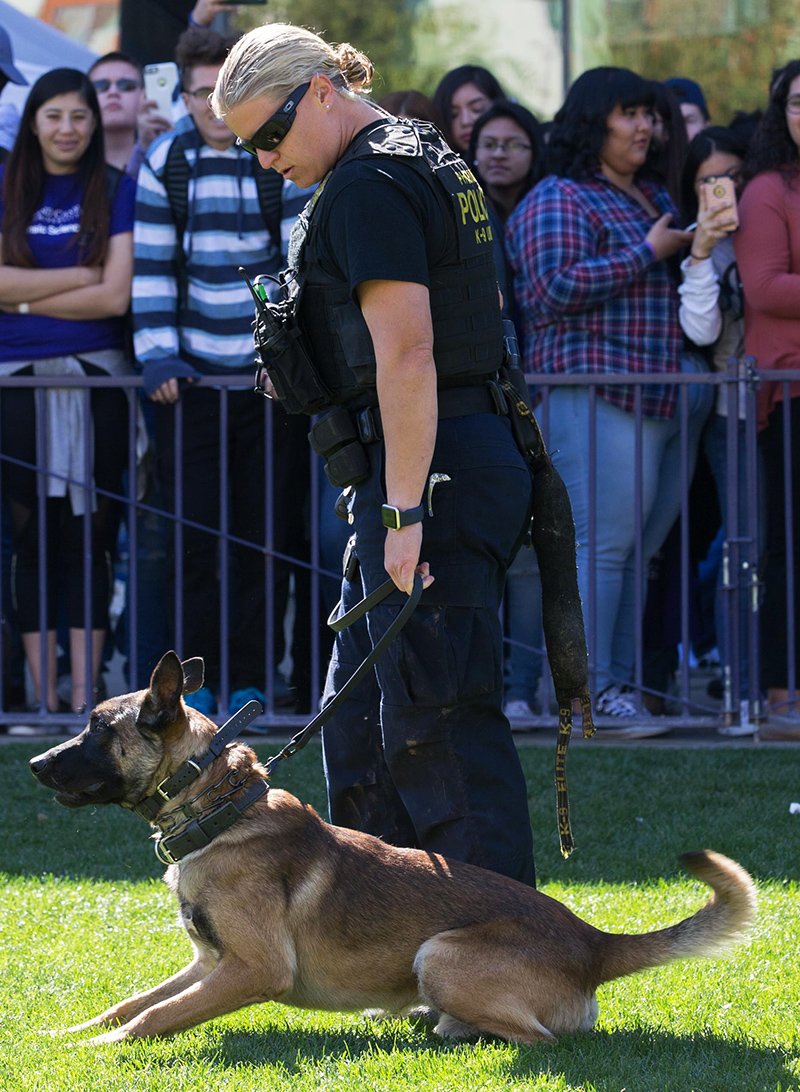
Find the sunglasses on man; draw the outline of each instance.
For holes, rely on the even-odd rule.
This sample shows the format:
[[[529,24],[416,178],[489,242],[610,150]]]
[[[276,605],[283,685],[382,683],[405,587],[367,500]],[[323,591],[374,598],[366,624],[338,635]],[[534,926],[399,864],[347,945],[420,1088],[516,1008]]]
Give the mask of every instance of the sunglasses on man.
[[[139,81],[133,78],[120,78],[115,80],[111,80],[106,78],[99,78],[92,81],[94,88],[97,93],[103,93],[107,92],[114,86],[120,92],[130,92],[141,89],[142,85]]]
[[[285,137],[293,125],[298,105],[310,86],[310,81],[302,84],[295,89],[285,101],[263,124],[249,139],[237,138],[236,144],[251,155],[256,156],[259,150],[272,151]]]

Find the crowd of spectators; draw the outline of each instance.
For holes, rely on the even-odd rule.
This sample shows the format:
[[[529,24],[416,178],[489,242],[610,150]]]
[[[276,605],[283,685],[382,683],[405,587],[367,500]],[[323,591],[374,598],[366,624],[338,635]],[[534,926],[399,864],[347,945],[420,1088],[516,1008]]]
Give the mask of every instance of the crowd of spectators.
[[[207,684],[188,700],[209,714],[278,692],[291,573],[297,598],[292,680],[298,708],[311,709],[309,635],[298,619],[308,608],[309,504],[320,496],[320,557],[329,571],[338,568],[348,528],[330,517],[335,497],[325,482],[311,489],[305,422],[252,396],[252,300],[239,273],[277,275],[285,261],[292,224],[312,192],[257,167],[207,102],[232,39],[210,28],[224,0],[198,0],[173,12],[169,56],[152,56],[153,34],[140,35],[145,4],[124,22],[123,49],[98,59],[87,75],[56,68],[31,87],[16,139],[1,167],[0,375],[143,375],[144,395],[101,387],[90,390],[7,388],[1,393],[5,553],[14,558],[8,591],[38,708],[82,710],[96,691],[108,638],[112,564],[119,539],[122,509],[108,499],[125,489],[130,414],[136,417],[140,456],[149,447],[137,546],[141,557],[159,558],[139,592],[159,604],[172,603],[173,574],[181,574],[178,607],[149,612],[135,602],[139,686],[170,640],[182,654],[205,656]],[[594,68],[576,79],[552,123],[542,123],[484,68],[468,64],[448,71],[430,99],[415,90],[395,91],[380,101],[394,115],[432,119],[476,173],[487,195],[503,311],[516,322],[533,396],[543,401],[549,444],[572,501],[597,714],[611,738],[637,738],[667,731],[644,696],[634,662],[644,603],[636,581],[666,553],[681,509],[682,479],[705,459],[725,537],[738,541],[745,527],[759,526],[756,554],[763,557],[762,673],[753,686],[747,637],[749,589],[736,593],[737,649],[723,636],[721,575],[715,615],[723,669],[735,660],[738,709],[722,733],[800,740],[794,685],[797,677],[799,504],[787,504],[798,470],[800,380],[759,387],[759,466],[744,465],[745,403],[723,386],[676,386],[676,375],[729,368],[749,353],[765,369],[800,369],[800,61],[774,72],[765,110],[715,125],[700,85],[683,76],[660,82],[621,68]],[[514,728],[527,729],[541,709],[542,644],[539,576],[532,549],[522,549],[509,575],[506,598],[506,713]],[[173,57],[181,73],[169,118],[144,95],[143,63]],[[69,693],[58,691],[57,633],[68,632]],[[264,552],[274,551],[275,615],[265,618]],[[24,83],[0,30],[0,80]],[[763,460],[764,510],[751,514],[749,482]],[[574,382],[538,389],[536,375],[569,375]],[[740,435],[736,467],[729,466],[731,414]],[[196,379],[239,377],[221,389]],[[232,535],[230,556],[218,545]]]

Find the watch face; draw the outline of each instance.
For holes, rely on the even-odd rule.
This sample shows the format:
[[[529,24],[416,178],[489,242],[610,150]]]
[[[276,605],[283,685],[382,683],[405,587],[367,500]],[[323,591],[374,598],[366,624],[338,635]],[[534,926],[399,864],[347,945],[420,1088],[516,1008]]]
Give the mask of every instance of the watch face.
[[[423,508],[421,505],[411,509],[403,510],[391,505],[384,504],[381,509],[382,521],[384,526],[390,529],[398,530],[414,523],[421,522],[423,518]]]
[[[385,527],[389,529],[399,529],[401,526],[401,515],[400,510],[396,507],[388,505],[383,505],[381,510],[382,518],[382,522]]]

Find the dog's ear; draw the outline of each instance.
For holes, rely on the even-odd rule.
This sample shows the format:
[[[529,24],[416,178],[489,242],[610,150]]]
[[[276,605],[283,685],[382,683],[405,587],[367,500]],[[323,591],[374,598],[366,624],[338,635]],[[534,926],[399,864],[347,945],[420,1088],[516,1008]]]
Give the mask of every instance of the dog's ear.
[[[183,693],[188,694],[193,693],[202,687],[204,679],[204,660],[198,656],[190,659],[183,661],[181,665],[183,672]]]
[[[141,706],[137,720],[138,726],[153,729],[162,729],[177,718],[179,706],[184,689],[184,677],[183,668],[177,655],[173,650],[164,654],[152,673],[149,689]]]

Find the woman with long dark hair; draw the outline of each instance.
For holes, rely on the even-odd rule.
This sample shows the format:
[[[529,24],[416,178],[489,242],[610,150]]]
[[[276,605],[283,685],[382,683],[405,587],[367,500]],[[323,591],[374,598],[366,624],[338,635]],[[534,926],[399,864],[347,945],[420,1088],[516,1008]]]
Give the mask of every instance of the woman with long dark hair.
[[[654,96],[653,112],[654,118],[654,132],[650,150],[648,168],[666,187],[675,204],[679,204],[680,183],[688,145],[685,122],[677,99],[668,86],[655,80],[653,84]]]
[[[457,152],[466,153],[469,147],[473,126],[477,120],[493,102],[506,97],[503,89],[492,73],[485,68],[475,65],[462,65],[446,73],[440,81],[432,97],[433,105],[441,122],[442,131],[448,144]]]
[[[519,201],[541,177],[543,144],[541,124],[531,112],[518,103],[505,99],[500,99],[493,103],[479,118],[473,127],[469,150],[470,160],[477,169],[478,176],[489,199],[504,223]]]
[[[547,151],[548,175],[521,201],[508,222],[508,243],[524,340],[526,371],[586,376],[602,374],[676,374],[682,366],[677,293],[666,263],[691,237],[670,225],[676,210],[664,185],[645,174],[653,129],[653,84],[627,69],[601,68],[584,73],[572,86],[552,128]],[[635,643],[636,463],[641,470],[642,552],[645,566],[678,515],[680,442],[675,385],[665,382],[637,388],[630,384],[597,386],[576,384],[551,387],[548,418],[551,451],[571,496],[577,531],[579,586],[588,614],[587,631],[598,693],[597,713],[638,725],[612,729],[621,739],[658,733],[662,729],[640,723],[643,716],[631,688]],[[591,450],[593,419],[596,426],[596,446]]]
[[[46,710],[56,711],[56,622],[61,592],[69,625],[72,675],[71,708],[75,712],[90,704],[108,624],[110,567],[116,523],[114,503],[107,493],[119,493],[127,456],[127,398],[120,390],[94,388],[87,403],[82,390],[55,387],[58,376],[117,375],[131,371],[124,347],[124,317],[130,301],[135,183],[105,165],[100,111],[95,91],[87,76],[76,70],[61,67],[45,74],[35,83],[26,102],[18,136],[2,174],[0,258],[0,375],[46,375],[54,378],[41,403],[30,388],[7,388],[1,393],[3,493],[11,514],[13,546],[13,600],[38,703]],[[84,511],[91,511],[91,615],[88,635],[84,605]],[[45,634],[40,630],[39,535],[46,539]],[[37,430],[45,429],[46,475],[38,472]],[[92,480],[86,482],[86,430],[93,453]],[[44,491],[46,527],[39,527],[40,491]]]
[[[499,99],[489,107],[475,123],[469,145],[468,162],[472,164],[488,199],[487,204],[493,229],[495,261],[498,271],[498,279],[505,303],[505,312],[513,316],[511,280],[508,274],[504,240],[505,226],[510,215],[519,202],[541,176],[543,143],[540,122],[524,107],[507,99]]]
[[[745,164],[746,186],[740,204],[740,228],[735,239],[735,252],[745,294],[745,350],[756,358],[759,368],[773,370],[800,370],[800,60],[793,60],[773,75],[768,105],[751,144]],[[800,664],[800,506],[797,502],[797,483],[800,479],[800,379],[783,382],[762,382],[758,388],[759,440],[763,458],[767,512],[764,572],[764,598],[761,610],[761,682],[767,693],[769,721],[758,730],[762,738],[800,740],[800,703],[796,697]],[[794,483],[790,538],[793,548],[791,571],[787,551],[786,480]],[[789,647],[789,620],[794,619],[794,648]],[[790,599],[789,575],[793,575],[793,595]]]

